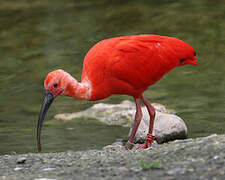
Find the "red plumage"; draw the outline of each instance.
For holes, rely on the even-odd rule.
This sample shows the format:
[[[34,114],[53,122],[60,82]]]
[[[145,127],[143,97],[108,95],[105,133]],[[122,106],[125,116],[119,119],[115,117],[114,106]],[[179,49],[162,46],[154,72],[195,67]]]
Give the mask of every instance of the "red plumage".
[[[101,41],[91,48],[84,59],[82,79],[87,76],[92,85],[92,95],[90,100],[97,100],[105,98],[113,94],[125,94],[130,95],[136,98],[140,97],[145,90],[151,85],[157,82],[165,74],[180,64],[180,59],[193,59],[195,50],[192,47],[183,41],[175,38],[156,35],[135,35],[131,36],[127,36],[108,39]]]

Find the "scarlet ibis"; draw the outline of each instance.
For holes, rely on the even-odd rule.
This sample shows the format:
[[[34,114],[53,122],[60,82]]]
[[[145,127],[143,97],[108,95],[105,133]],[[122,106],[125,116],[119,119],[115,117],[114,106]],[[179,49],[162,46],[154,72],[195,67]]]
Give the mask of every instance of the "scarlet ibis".
[[[121,94],[133,96],[136,106],[135,122],[130,136],[126,145],[125,144],[126,149],[131,149],[133,146],[133,140],[142,118],[142,114],[140,100],[141,100],[147,108],[150,118],[149,129],[145,143],[141,145],[137,148],[142,149],[149,148],[154,140],[153,129],[155,114],[154,108],[147,99],[143,96],[143,92],[148,89],[149,86],[155,83],[171,70],[176,67],[188,64],[197,65],[196,60],[197,60],[195,51],[190,45],[183,41],[173,37],[154,35],[130,35],[103,40],[99,42],[91,48],[85,57],[83,64],[83,69],[81,81],[80,83],[68,73],[62,70],[56,70],[49,73],[44,81],[45,95],[38,120],[37,131],[37,141],[38,151],[41,152],[40,134],[43,121],[47,111],[55,98],[61,94],[67,96],[82,100],[95,101],[106,98],[113,94]]]

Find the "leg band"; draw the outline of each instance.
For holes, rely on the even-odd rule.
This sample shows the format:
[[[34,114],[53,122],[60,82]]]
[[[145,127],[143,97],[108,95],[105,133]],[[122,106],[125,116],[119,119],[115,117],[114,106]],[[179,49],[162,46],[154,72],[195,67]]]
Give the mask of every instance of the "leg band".
[[[154,141],[155,138],[156,137],[151,134],[149,132],[146,137],[145,141],[151,143]]]

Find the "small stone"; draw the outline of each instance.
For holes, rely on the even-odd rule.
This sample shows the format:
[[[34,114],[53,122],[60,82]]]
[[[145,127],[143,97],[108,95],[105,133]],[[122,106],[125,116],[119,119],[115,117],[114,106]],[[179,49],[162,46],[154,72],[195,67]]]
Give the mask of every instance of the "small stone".
[[[80,159],[83,160],[89,159],[89,156],[85,154],[83,154]]]
[[[72,163],[68,163],[67,166],[69,167],[73,166],[73,163],[71,162]]]
[[[43,171],[52,171],[56,169],[54,168],[47,168],[43,169]]]
[[[128,168],[123,166],[124,167],[119,167],[118,170],[121,171],[129,171],[129,169]]]
[[[194,169],[192,168],[188,168],[186,171],[190,173],[194,172]]]
[[[212,158],[215,160],[219,158],[219,157],[220,156],[216,155]]]
[[[44,178],[36,178],[33,180],[56,180],[58,179],[54,179]]]
[[[142,168],[140,167],[131,167],[130,170],[136,173],[142,171]]]
[[[17,167],[13,169],[16,171],[18,171],[24,169],[20,167]]]
[[[184,174],[185,173],[185,169],[183,168],[175,168],[173,169],[172,169],[166,172],[168,175],[179,174]]]
[[[25,157],[21,157],[17,159],[17,164],[24,164],[26,162],[26,158]]]

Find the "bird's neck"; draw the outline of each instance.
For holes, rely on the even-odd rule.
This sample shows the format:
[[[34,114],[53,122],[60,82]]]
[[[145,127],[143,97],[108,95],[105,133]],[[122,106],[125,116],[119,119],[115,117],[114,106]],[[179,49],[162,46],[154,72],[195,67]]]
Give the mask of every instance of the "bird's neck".
[[[78,82],[76,79],[71,76],[67,78],[67,80],[66,89],[65,89],[63,94],[67,96],[77,98],[75,99],[85,100],[89,100],[91,97],[91,85],[89,81],[87,81],[89,80],[85,78],[81,81],[83,82]]]

